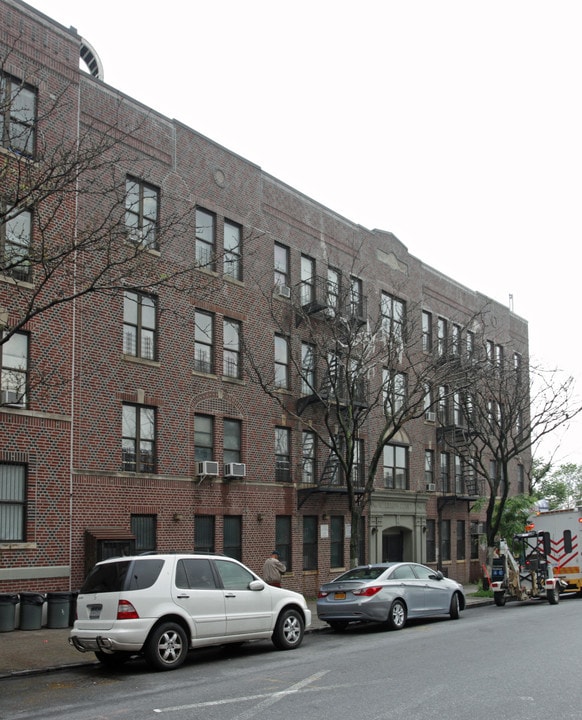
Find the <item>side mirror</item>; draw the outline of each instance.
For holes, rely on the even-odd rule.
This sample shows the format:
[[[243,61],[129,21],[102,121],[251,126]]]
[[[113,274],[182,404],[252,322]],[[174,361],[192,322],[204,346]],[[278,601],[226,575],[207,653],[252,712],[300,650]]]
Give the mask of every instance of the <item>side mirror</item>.
[[[249,589],[255,591],[260,591],[264,590],[265,586],[264,582],[260,580],[254,580],[249,583]]]
[[[444,577],[443,573],[439,570],[435,572],[431,577],[433,579],[439,580],[439,581],[443,579]]]

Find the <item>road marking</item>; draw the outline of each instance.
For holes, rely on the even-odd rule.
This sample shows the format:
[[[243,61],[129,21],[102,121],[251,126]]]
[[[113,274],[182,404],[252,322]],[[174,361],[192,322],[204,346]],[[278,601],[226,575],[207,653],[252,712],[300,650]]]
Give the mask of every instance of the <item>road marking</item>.
[[[320,671],[296,683],[285,690],[269,693],[265,693],[240,697],[224,699],[171,707],[154,709],[153,712],[158,713],[163,713],[217,706],[235,703],[248,702],[256,700],[263,700],[259,704],[245,712],[232,719],[235,720],[248,720],[253,717],[256,713],[270,706],[289,695],[296,693],[326,675],[330,671]]]

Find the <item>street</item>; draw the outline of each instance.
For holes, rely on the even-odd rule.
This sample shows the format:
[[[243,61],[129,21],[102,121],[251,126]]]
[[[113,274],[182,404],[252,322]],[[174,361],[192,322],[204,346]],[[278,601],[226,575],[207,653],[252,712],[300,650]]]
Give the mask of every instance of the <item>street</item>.
[[[170,673],[151,673],[142,661],[134,661],[115,673],[95,666],[0,681],[0,719],[118,720],[153,719],[257,720],[275,718],[279,720],[329,718],[344,720],[360,716],[378,720],[426,720],[440,717],[449,720],[489,720],[493,717],[534,720],[556,717],[565,720],[581,717],[579,679],[582,673],[582,650],[577,640],[582,610],[582,599],[563,597],[557,606],[534,602],[475,608],[464,612],[459,622],[445,619],[412,622],[399,633],[371,626],[351,629],[342,634],[324,631],[307,635],[301,649],[277,653],[267,641],[228,650],[216,649],[193,652],[182,668]]]

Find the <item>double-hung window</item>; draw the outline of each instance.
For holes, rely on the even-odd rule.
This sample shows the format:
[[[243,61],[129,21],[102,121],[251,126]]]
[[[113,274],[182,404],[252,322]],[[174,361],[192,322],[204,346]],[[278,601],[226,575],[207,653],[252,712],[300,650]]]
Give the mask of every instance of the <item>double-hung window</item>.
[[[309,305],[315,301],[315,260],[309,256],[303,255],[301,257],[301,306]]]
[[[1,404],[23,406],[27,405],[27,389],[29,358],[29,338],[27,333],[15,333],[0,346],[1,366]]]
[[[274,340],[274,381],[275,387],[283,389],[289,389],[289,355],[288,340],[284,337],[280,335],[275,335]]]
[[[242,448],[241,434],[242,427],[240,420],[230,419],[224,419],[223,424],[224,445],[223,454],[224,464],[241,463],[241,446]]]
[[[159,189],[136,178],[128,177],[126,181],[125,221],[129,236],[132,241],[149,249],[158,249],[157,238],[157,230],[159,207]]]
[[[215,517],[212,515],[195,515],[194,520],[194,551],[199,552],[215,553]]]
[[[448,351],[448,323],[445,318],[439,317],[437,320],[437,349],[438,355],[442,357],[446,355]]]
[[[123,348],[124,354],[153,361],[156,357],[157,313],[157,301],[155,297],[141,293],[125,291],[124,296],[124,325]]]
[[[289,249],[285,246],[275,242],[274,247],[274,285],[281,287],[290,287],[289,276]]]
[[[432,329],[432,314],[427,311],[422,311],[422,343],[423,351],[428,353],[432,351],[433,338]]]
[[[226,377],[239,379],[241,376],[241,326],[240,322],[228,318],[224,318],[223,323],[223,375]]]
[[[302,431],[302,476],[301,481],[306,484],[313,484],[317,481],[315,475],[316,469],[316,437],[314,431]]]
[[[126,404],[123,408],[122,417],[122,444],[123,470],[132,472],[149,473],[155,472],[155,445],[156,441],[155,426],[155,409],[152,407],[138,406]]]
[[[301,352],[301,395],[313,395],[315,391],[315,350],[314,346],[308,343],[302,343]]]
[[[350,310],[352,318],[359,319],[363,319],[364,315],[364,305],[363,284],[361,279],[354,276],[350,277]]]
[[[36,129],[37,94],[33,88],[10,76],[2,73],[0,77],[0,145],[26,157],[32,157],[35,151]]]
[[[223,538],[223,550],[225,555],[236,559],[242,562],[242,517],[237,515],[225,515],[223,521],[224,525]]]
[[[275,427],[275,478],[277,482],[287,482],[291,481],[291,463],[290,440],[290,429],[282,427]]]
[[[198,267],[208,270],[214,270],[215,255],[216,219],[214,214],[200,208],[196,208],[196,259]]]
[[[23,210],[19,211],[7,209],[4,220],[0,226],[0,272],[17,280],[26,282],[31,280],[30,250],[31,246],[32,214],[30,210]]]
[[[343,567],[344,563],[344,538],[345,534],[344,525],[344,516],[332,516],[330,524],[330,565],[332,568],[339,567]]]
[[[408,489],[408,452],[406,446],[386,445],[383,450],[383,464],[384,484],[386,488],[393,489]]]
[[[214,345],[214,319],[212,314],[201,311],[196,311],[195,316],[195,350],[194,367],[197,372],[208,373],[213,373]]]
[[[26,466],[22,465],[1,463],[0,468],[0,542],[24,542],[26,538]]]
[[[401,300],[386,293],[382,292],[381,299],[381,304],[382,326],[385,333],[394,343],[396,348],[402,348],[404,339],[405,307],[405,303]]]
[[[144,515],[138,514],[131,514],[131,530],[135,537],[135,548],[137,552],[148,552],[155,551],[157,546],[157,516],[153,514],[148,514]]]
[[[340,290],[341,276],[339,271],[334,268],[329,267],[327,271],[327,304],[329,312],[332,317],[340,310]]]
[[[303,516],[303,570],[308,571],[317,569],[318,561],[318,515]]]
[[[223,270],[225,275],[237,280],[242,280],[242,252],[241,239],[242,231],[240,226],[229,221],[224,221],[224,243]]]
[[[214,459],[214,454],[213,450],[214,442],[214,419],[212,416],[200,415],[196,415],[194,422],[194,458],[196,462],[210,461]]]

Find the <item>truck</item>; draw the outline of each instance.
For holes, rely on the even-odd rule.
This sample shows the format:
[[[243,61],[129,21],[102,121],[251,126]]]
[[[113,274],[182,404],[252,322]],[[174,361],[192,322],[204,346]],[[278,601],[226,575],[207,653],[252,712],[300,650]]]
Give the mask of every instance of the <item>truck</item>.
[[[582,597],[582,553],[580,545],[580,538],[582,534],[582,506],[575,509],[551,510],[539,512],[529,518],[527,527],[549,537],[549,544],[547,550],[548,561],[553,565],[553,575],[561,581],[562,592],[575,593]]]
[[[497,606],[504,606],[507,599],[523,600],[536,599],[546,599],[552,605],[558,604],[562,585],[561,581],[554,576],[552,564],[548,562],[549,534],[530,529],[525,532],[514,535],[513,548],[516,558],[505,540],[500,540],[499,551],[492,561],[490,588],[493,592],[494,601]]]

